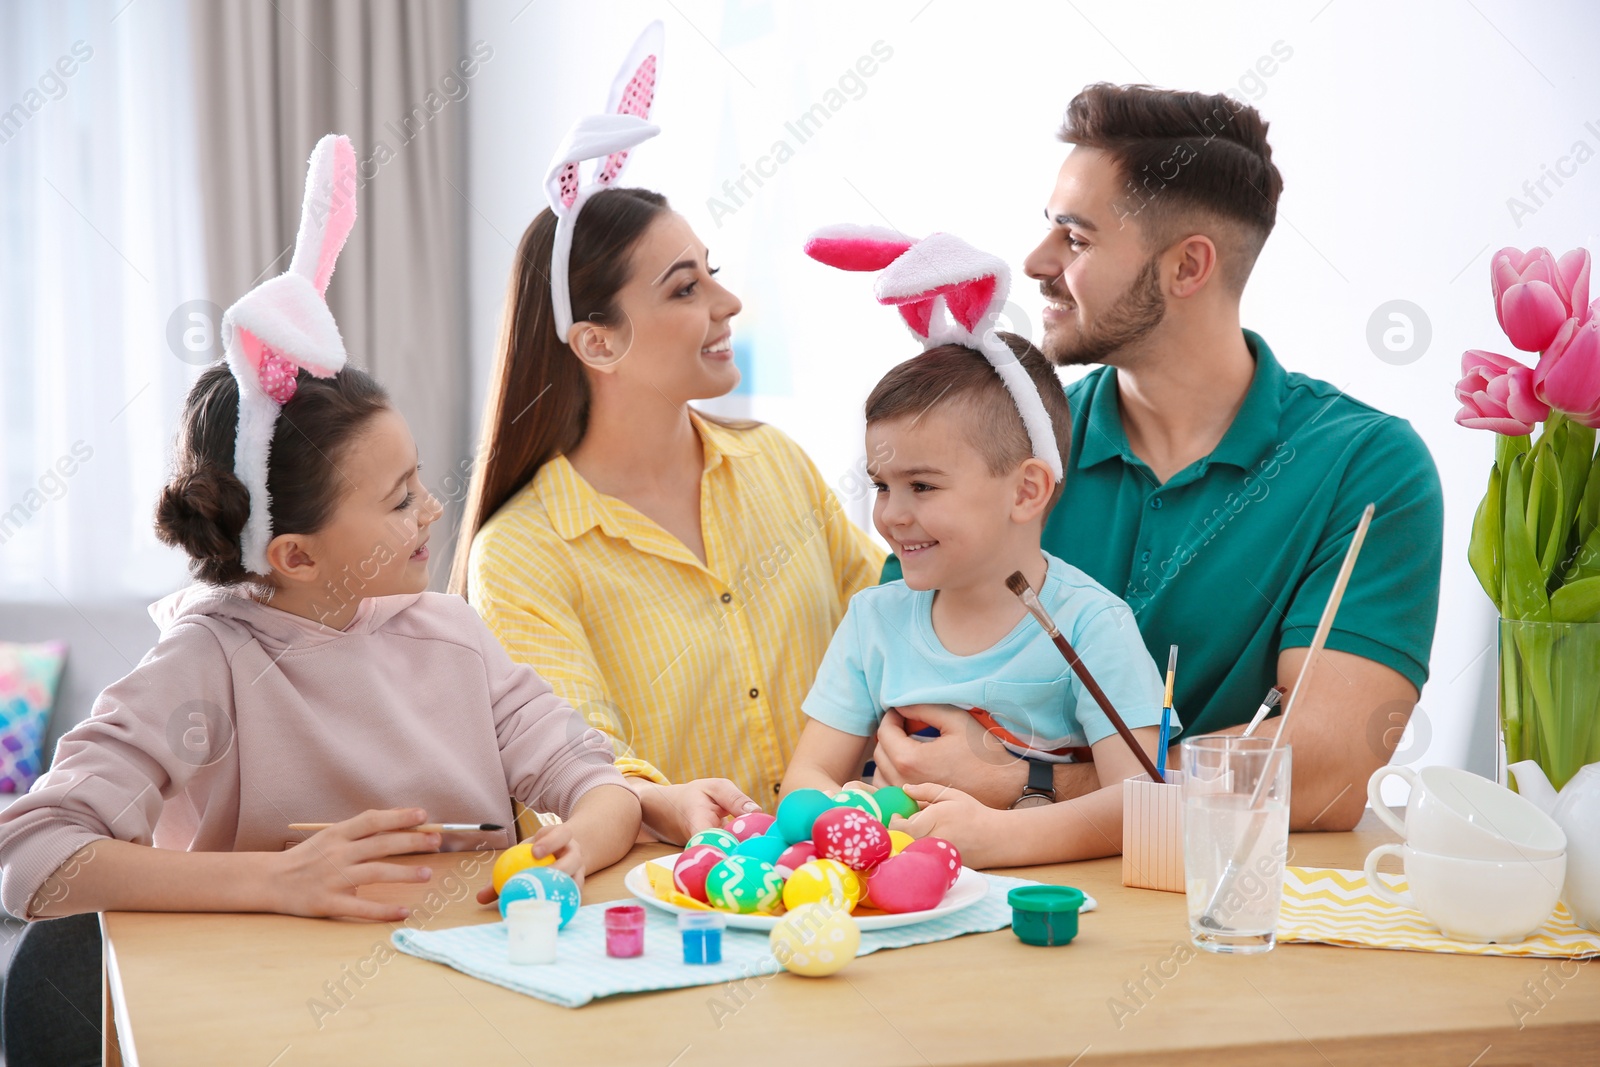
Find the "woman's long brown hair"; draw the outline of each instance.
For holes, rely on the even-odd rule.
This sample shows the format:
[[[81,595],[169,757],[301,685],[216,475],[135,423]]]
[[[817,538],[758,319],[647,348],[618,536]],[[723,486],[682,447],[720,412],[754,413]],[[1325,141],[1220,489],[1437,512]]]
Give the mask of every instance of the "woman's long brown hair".
[[[449,590],[467,596],[468,557],[477,531],[549,461],[574,449],[586,433],[591,394],[588,380],[578,358],[556,331],[548,276],[557,218],[547,207],[530,223],[519,244],[510,278],[500,339],[489,381],[479,448],[451,570]],[[616,326],[619,320],[615,297],[628,280],[632,249],[653,220],[671,210],[664,196],[644,189],[619,188],[600,191],[586,201],[575,229],[570,258],[569,283],[574,321]]]

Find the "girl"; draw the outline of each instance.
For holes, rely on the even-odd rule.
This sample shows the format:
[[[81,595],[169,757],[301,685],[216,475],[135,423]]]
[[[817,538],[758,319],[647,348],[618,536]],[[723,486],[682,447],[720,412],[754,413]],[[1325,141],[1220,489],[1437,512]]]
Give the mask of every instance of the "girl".
[[[441,508],[423,486],[411,433],[374,380],[344,363],[343,345],[321,296],[354,216],[354,154],[347,140],[328,137],[313,156],[299,241],[289,271],[251,292],[227,313],[232,332],[227,361],[202,373],[184,407],[173,478],[156,507],[157,534],[186,552],[199,582],[155,605],[163,636],[136,670],[100,695],[92,716],[61,739],[51,771],[0,816],[0,896],[9,912],[30,918],[106,910],[259,911],[397,921],[410,909],[360,898],[363,884],[427,881],[429,869],[382,862],[389,856],[455,847],[505,847],[512,835],[442,837],[412,829],[427,820],[512,824],[510,797],[565,818],[534,837],[535,850],[577,878],[624,856],[639,829],[639,805],[613,766],[611,748],[530,667],[515,664],[460,598],[427,593],[429,531]],[[289,823],[334,821],[308,838],[288,831]]]
[[[465,593],[516,660],[535,664],[592,724],[611,735],[651,831],[672,842],[757,806],[731,779],[769,805],[801,729],[800,704],[852,594],[875,581],[884,555],[844,514],[838,499],[802,450],[772,426],[716,420],[693,409],[691,401],[727,395],[740,381],[731,339],[740,300],[718,281],[704,244],[658,193],[614,186],[632,147],[657,132],[647,122],[659,46],[654,27],[642,38],[618,79],[609,115],[581,121],[556,155],[547,185],[551,206],[530,223],[517,249],[476,470],[459,541],[451,588]],[[577,166],[595,158],[599,178],[580,186]]]

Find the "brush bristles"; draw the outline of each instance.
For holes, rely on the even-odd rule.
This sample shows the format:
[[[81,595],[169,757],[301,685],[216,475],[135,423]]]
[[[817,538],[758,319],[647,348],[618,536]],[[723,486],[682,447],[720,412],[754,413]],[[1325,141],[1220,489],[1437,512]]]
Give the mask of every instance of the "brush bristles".
[[[1279,685],[1274,687],[1269,693],[1266,702],[1269,706],[1277,706],[1282,700],[1286,693],[1286,687]]]
[[[1029,583],[1021,571],[1016,571],[1006,579],[1005,584],[1014,595],[1021,597],[1030,589]]]

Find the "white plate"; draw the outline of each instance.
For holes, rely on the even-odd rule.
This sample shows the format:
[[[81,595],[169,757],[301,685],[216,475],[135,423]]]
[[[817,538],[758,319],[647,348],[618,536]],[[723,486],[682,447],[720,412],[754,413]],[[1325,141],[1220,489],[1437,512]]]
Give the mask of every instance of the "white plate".
[[[963,909],[982,899],[988,891],[988,880],[984,875],[964,866],[956,883],[948,890],[938,906],[922,911],[894,914],[856,915],[856,921],[862,931],[880,930],[909,925],[941,917]],[[652,892],[645,863],[640,863],[630,870],[625,878],[625,888],[645,903],[672,913],[701,913],[701,909],[688,909],[659,899]],[[725,919],[729,928],[770,931],[777,922],[777,916],[747,915],[718,911]],[[680,852],[646,862],[661,866],[670,872]],[[1085,911],[1091,905],[1086,900]]]

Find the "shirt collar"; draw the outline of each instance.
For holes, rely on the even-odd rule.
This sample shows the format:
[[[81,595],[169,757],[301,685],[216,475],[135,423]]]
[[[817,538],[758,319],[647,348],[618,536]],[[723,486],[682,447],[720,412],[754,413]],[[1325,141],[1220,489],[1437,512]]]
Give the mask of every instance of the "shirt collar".
[[[1255,360],[1256,368],[1244,400],[1222,440],[1203,463],[1225,463],[1245,468],[1251,467],[1276,440],[1280,421],[1282,390],[1285,380],[1285,372],[1262,337],[1251,330],[1242,330],[1245,340]],[[1120,416],[1116,369],[1099,376],[1090,396],[1084,436],[1080,445],[1076,468],[1085,469],[1117,456],[1130,463],[1140,462],[1131,452]]]
[[[627,522],[609,503],[609,498],[598,492],[575,469],[564,454],[545,463],[536,476],[534,488],[549,517],[553,529],[564,539],[571,541],[597,526],[608,536],[625,539],[632,532]],[[738,431],[710,421],[690,408],[689,417],[701,439],[704,458],[703,477],[721,465],[725,458],[748,458],[759,451],[750,445]]]

